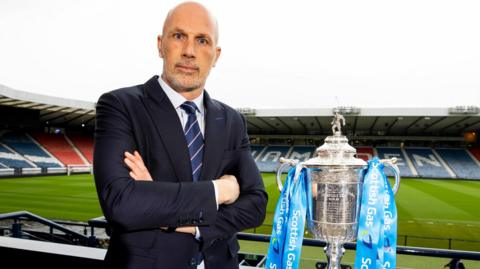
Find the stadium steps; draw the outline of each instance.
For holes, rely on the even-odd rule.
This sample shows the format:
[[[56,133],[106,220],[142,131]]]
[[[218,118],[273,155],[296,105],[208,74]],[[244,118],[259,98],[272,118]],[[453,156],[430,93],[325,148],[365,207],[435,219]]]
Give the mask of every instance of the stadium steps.
[[[457,178],[457,176],[453,169],[450,166],[443,158],[435,149],[431,149],[432,151],[438,159],[442,164],[451,177],[452,178]]]
[[[0,143],[0,159],[3,164],[10,168],[36,168],[37,166],[36,164],[23,156],[7,145],[3,143]]]
[[[414,177],[418,177],[419,175],[419,174],[414,165],[412,161],[409,157],[404,148],[400,148],[400,149],[402,153],[405,158],[406,163],[408,166]]]
[[[48,168],[49,167],[62,167],[61,163],[46,151],[35,141],[29,136],[23,133],[8,133],[2,137],[2,142],[8,147],[32,162],[38,167]]]
[[[471,148],[470,150],[469,148],[469,153],[471,153],[476,159],[480,164],[480,148]]]
[[[51,154],[57,159],[63,163],[63,165],[67,165],[84,164],[83,161],[68,143],[62,134],[33,133],[31,136],[42,146]]]
[[[75,135],[71,134],[67,136],[69,137],[68,138],[75,146],[80,152],[86,160],[88,163],[93,164],[93,150],[94,142],[92,137],[80,135]]]
[[[411,160],[420,176],[427,178],[451,178],[456,176],[447,170],[446,165],[443,159],[439,159],[437,152],[433,152],[431,148],[416,148],[412,147],[410,148],[405,148],[406,153]]]
[[[83,162],[83,164],[90,164],[90,163],[87,159],[78,148],[71,140],[67,135],[64,135],[64,137],[67,142],[77,154],[82,160]]]
[[[411,164],[409,156],[399,147],[377,147],[376,149],[379,159],[389,159],[394,157],[397,158],[397,163],[396,163],[400,170],[400,175],[403,177],[414,177],[417,169],[411,169]],[[393,176],[392,172],[388,169],[384,170],[388,176]]]
[[[480,167],[473,157],[469,155],[468,151],[464,149],[459,149],[443,148],[441,149],[437,149],[435,150],[448,165],[455,173],[459,178],[466,179],[480,179]]]

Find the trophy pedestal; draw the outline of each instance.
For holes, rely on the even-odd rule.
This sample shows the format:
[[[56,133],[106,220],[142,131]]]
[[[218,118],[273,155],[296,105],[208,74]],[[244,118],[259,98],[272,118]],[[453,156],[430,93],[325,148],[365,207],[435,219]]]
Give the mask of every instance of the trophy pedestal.
[[[345,251],[343,247],[343,243],[335,242],[331,242],[333,243],[330,243],[325,247],[324,252],[326,253],[328,261],[328,269],[340,269],[341,267],[341,262],[340,264],[341,258],[342,258]]]

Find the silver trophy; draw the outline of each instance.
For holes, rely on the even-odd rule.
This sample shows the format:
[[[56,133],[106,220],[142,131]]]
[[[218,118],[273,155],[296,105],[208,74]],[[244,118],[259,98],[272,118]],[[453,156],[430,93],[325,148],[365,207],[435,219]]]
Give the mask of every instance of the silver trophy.
[[[344,253],[343,243],[355,241],[357,234],[358,218],[360,210],[364,171],[367,166],[365,161],[355,157],[356,149],[348,144],[348,139],[341,132],[341,126],[346,124],[343,116],[336,113],[332,122],[333,136],[329,136],[325,139],[325,143],[316,150],[316,156],[300,164],[307,168],[311,180],[312,196],[312,218],[307,220],[308,229],[315,239],[320,239],[328,242],[325,250],[328,260],[328,269],[340,269],[340,261]],[[298,160],[287,159],[281,158],[282,164],[277,173],[277,182],[280,192],[282,189],[281,175],[285,167],[298,164]],[[394,163],[396,159],[381,161],[399,171]],[[396,176],[395,180],[394,193],[398,189],[400,178]]]

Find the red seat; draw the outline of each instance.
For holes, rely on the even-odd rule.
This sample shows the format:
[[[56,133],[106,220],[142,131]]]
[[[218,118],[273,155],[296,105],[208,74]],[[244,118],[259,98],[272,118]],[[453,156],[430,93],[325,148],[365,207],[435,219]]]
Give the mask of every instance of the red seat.
[[[60,161],[65,165],[84,165],[85,163],[78,154],[69,143],[68,143],[63,134],[34,133],[30,135],[40,144],[56,158]]]
[[[91,165],[93,162],[93,146],[94,142],[93,137],[84,135],[68,135],[68,137],[75,145],[85,157]]]

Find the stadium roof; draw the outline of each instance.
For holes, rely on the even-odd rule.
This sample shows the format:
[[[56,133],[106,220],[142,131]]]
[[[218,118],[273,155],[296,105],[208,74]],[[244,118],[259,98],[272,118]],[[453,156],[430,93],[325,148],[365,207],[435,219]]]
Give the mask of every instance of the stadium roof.
[[[237,108],[247,117],[249,134],[300,135],[325,135],[331,133],[331,123],[333,112],[338,111],[346,117],[346,125],[343,129],[347,135],[364,136],[452,136],[461,137],[465,131],[474,131],[480,129],[480,108],[473,106],[459,106],[448,108],[368,108],[346,107],[307,109],[265,109]],[[64,127],[85,125],[93,128],[95,115],[95,103],[55,97],[31,93],[10,88],[0,84],[0,105],[35,110],[39,110],[41,122],[50,126]]]
[[[84,124],[87,126],[93,126],[95,117],[95,103],[69,99],[43,95],[17,90],[0,84],[0,105],[5,106],[28,109],[40,111],[40,121],[48,125],[61,127],[66,126],[80,126]]]

